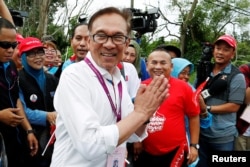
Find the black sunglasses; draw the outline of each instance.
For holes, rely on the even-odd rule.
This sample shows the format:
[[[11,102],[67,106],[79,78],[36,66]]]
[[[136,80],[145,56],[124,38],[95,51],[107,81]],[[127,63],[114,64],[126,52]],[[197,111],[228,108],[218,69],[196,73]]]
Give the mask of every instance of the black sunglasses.
[[[4,41],[0,41],[0,47],[5,49],[9,49],[11,46],[14,50],[18,44],[18,42],[10,42]]]

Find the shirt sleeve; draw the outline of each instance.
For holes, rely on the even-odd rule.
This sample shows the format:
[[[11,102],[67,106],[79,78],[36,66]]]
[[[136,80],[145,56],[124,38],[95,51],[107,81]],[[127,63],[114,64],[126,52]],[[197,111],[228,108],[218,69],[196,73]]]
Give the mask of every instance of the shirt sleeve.
[[[232,79],[230,83],[230,92],[228,101],[232,103],[243,104],[245,96],[246,86],[244,75],[242,73],[238,73],[240,74],[235,75]]]
[[[138,76],[137,72],[135,68],[132,64],[129,64],[130,67],[126,70],[129,70],[127,76],[128,74],[128,78],[126,78],[128,83],[127,86],[128,84],[128,91],[131,98],[131,99],[135,98],[136,95],[141,82]]]
[[[186,83],[185,88],[183,85],[183,90],[185,93],[186,100],[184,101],[186,108],[185,106],[185,111],[186,115],[191,116],[195,116],[199,115],[200,112],[199,107],[197,107],[193,98],[193,94],[194,94],[192,87],[191,87],[187,84]]]
[[[25,102],[22,90],[20,88],[19,92],[19,96],[23,106],[24,110],[26,114],[27,118],[31,124],[37,125],[46,126],[47,122],[46,123],[47,112],[42,110],[36,110],[38,109],[33,110],[27,107]]]
[[[62,71],[71,64],[72,64],[70,60],[68,60],[64,62],[62,67]]]
[[[142,142],[148,135],[146,128],[145,131],[142,135],[143,136],[138,136],[134,133],[128,140],[129,143],[138,142]]]

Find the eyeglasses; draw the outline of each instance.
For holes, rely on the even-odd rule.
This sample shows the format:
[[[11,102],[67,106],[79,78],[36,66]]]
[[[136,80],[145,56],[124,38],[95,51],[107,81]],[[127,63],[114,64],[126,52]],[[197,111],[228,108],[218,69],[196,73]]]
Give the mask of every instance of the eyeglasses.
[[[52,49],[51,50],[47,49],[44,49],[44,50],[46,54],[49,53],[56,53],[56,50]]]
[[[4,41],[0,41],[0,47],[4,49],[9,49],[10,47],[14,49],[15,49],[18,44],[18,42],[10,42]]]
[[[124,44],[128,38],[127,36],[121,35],[115,35],[111,36],[104,34],[94,34],[89,36],[92,36],[94,41],[100,44],[106,43],[108,40],[108,38],[111,38],[113,43],[119,45]]]
[[[28,51],[27,53],[27,57],[32,58],[36,57],[36,55],[40,57],[43,56],[44,56],[44,53],[45,55],[43,48],[42,50],[32,51]]]

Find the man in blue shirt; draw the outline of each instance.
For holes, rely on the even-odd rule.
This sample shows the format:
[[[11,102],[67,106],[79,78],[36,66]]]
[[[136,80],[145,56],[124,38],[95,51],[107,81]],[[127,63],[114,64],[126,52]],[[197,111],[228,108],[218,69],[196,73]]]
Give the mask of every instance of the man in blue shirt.
[[[209,161],[208,157],[214,152],[219,151],[232,151],[234,148],[234,140],[238,133],[236,127],[236,113],[239,109],[241,104],[243,104],[245,95],[245,90],[246,86],[243,74],[231,63],[231,59],[233,59],[235,55],[237,46],[236,41],[232,36],[228,35],[223,35],[216,40],[214,44],[213,56],[214,58],[214,64],[210,74],[210,79],[203,92],[203,99],[205,103],[201,107],[203,112],[205,111],[211,113],[213,116],[212,125],[205,129],[201,127],[200,142],[200,160],[198,166],[202,167],[206,167],[209,165]],[[222,88],[216,91],[211,90],[220,87]]]

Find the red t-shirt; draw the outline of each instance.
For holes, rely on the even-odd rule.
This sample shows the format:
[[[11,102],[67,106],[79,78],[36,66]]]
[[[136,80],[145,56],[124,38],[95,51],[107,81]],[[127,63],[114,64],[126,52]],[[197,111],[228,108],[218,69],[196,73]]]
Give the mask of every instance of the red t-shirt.
[[[161,155],[167,153],[171,151],[185,142],[186,142],[186,134],[184,117],[185,115],[190,116],[194,116],[199,115],[199,111],[192,99],[193,95],[192,88],[185,82],[181,80],[171,77],[169,80],[170,87],[169,90],[170,96],[166,98],[152,118],[151,118],[147,128],[148,128],[148,136],[143,142],[144,147],[147,152],[153,155]],[[149,79],[141,82],[148,85],[152,79]]]

